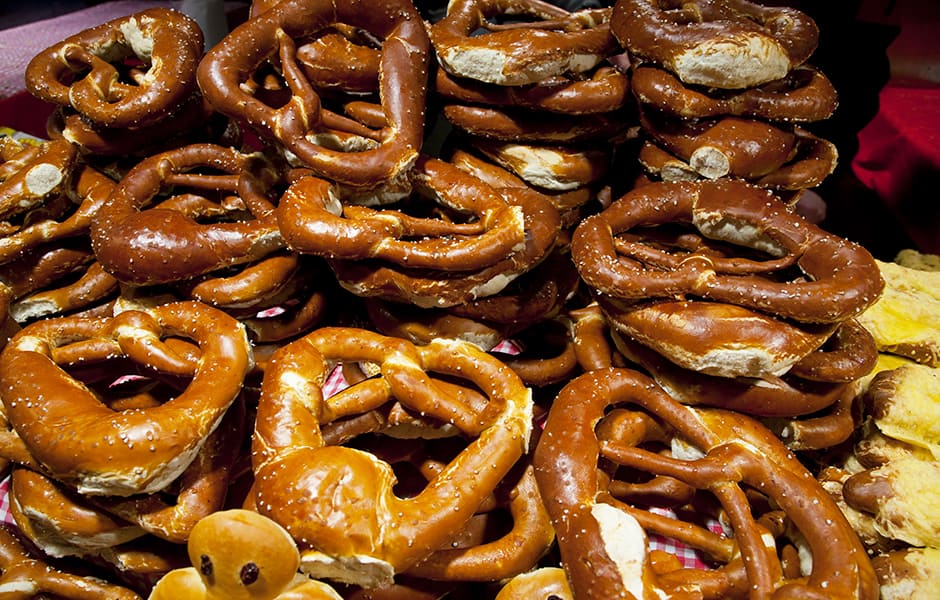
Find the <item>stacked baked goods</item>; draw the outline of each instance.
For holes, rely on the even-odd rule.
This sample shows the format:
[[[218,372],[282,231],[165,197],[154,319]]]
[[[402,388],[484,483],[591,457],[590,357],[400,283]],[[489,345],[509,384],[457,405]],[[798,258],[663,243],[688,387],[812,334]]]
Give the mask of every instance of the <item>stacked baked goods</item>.
[[[888,372],[883,356],[915,346],[880,330],[896,280],[864,247],[823,230],[795,213],[792,192],[813,187],[833,168],[834,149],[794,125],[824,117],[835,108],[835,95],[822,75],[806,65],[818,32],[806,14],[734,0],[714,0],[677,6],[621,0],[605,8],[571,11],[536,0],[454,0],[434,23],[409,1],[260,0],[218,45],[203,50],[198,25],[178,11],[154,8],[84,31],[37,55],[24,74],[31,93],[56,105],[45,141],[0,140],[4,342],[0,357],[0,455],[9,474],[10,520],[0,534],[0,595],[74,598],[627,598],[876,598],[899,581],[930,585],[891,566],[933,544],[931,518],[904,529],[890,511],[911,480],[887,470],[915,458],[914,478],[935,468],[936,432],[911,422],[930,402],[911,404],[907,374]],[[685,157],[671,145],[661,116],[680,129],[713,123],[731,143],[727,170],[700,172],[700,158],[715,163],[714,144]],[[734,146],[743,127],[783,139],[773,166],[740,172]],[[669,60],[641,35],[675,30],[704,45],[723,84],[686,72],[698,50],[671,48]],[[641,185],[620,167],[666,149],[688,177],[652,170]],[[671,85],[665,105],[652,97],[653,78],[683,81]],[[712,106],[710,114],[681,112],[678,103]],[[861,526],[880,522],[877,538]]]

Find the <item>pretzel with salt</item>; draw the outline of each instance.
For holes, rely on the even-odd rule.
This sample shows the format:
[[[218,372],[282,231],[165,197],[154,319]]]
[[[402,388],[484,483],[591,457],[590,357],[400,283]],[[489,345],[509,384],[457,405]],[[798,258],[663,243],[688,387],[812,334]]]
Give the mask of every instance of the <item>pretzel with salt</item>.
[[[800,462],[765,428],[745,415],[713,409],[696,409],[679,404],[647,377],[636,371],[614,368],[591,371],[571,381],[556,397],[535,453],[536,477],[556,529],[562,562],[575,598],[642,598],[654,594],[679,596],[692,585],[701,598],[754,597],[799,598],[878,598],[878,583],[867,553],[832,499]],[[672,477],[716,497],[735,535],[731,541],[695,531],[674,520],[643,517],[646,511],[616,499],[607,491],[599,461],[644,473]],[[654,530],[664,523],[684,542],[708,549],[722,565],[712,570],[656,568],[651,560],[644,528]],[[645,412],[675,433],[671,453],[664,454],[644,447],[641,438],[600,436],[597,429],[610,407]],[[787,523],[797,531],[796,538],[813,559],[804,572],[793,572],[779,554],[775,538],[787,533]],[[747,494],[751,490],[766,497],[774,511],[756,515]]]
[[[585,283],[606,294],[623,300],[693,297],[730,303],[803,322],[816,323],[836,323],[858,315],[879,298],[885,284],[870,253],[860,245],[826,232],[791,211],[770,192],[737,180],[725,179],[711,181],[650,183],[630,191],[601,212],[583,220],[572,236],[572,256]],[[641,236],[633,240],[625,235],[669,224],[693,230],[692,234],[738,247],[743,255],[710,255],[709,247],[687,251],[669,246],[657,248],[655,235],[647,245]]]
[[[378,5],[360,0],[349,2],[283,0],[239,25],[209,51],[199,65],[197,76],[200,88],[211,105],[224,114],[243,120],[266,136],[276,140],[294,155],[301,164],[330,180],[361,188],[371,188],[394,179],[413,164],[423,144],[425,99],[428,82],[429,42],[423,19],[411,2],[392,0]],[[348,152],[331,148],[314,141],[311,136],[323,124],[329,125],[329,111],[322,110],[320,97],[305,75],[297,57],[297,42],[335,24],[342,23],[364,29],[381,41],[379,94],[386,119],[385,127],[371,134],[371,147]],[[291,95],[285,103],[271,106],[244,86],[254,72],[271,60],[278,61],[282,76]]]
[[[356,329],[323,327],[279,349],[269,361],[262,384],[252,448],[255,481],[253,505],[287,529],[302,548],[302,569],[316,578],[322,576],[374,587],[390,584],[394,575],[413,567],[449,541],[454,532],[463,526],[527,450],[533,417],[531,393],[507,367],[470,344],[439,340],[417,347],[404,340]],[[466,435],[470,443],[417,493],[402,499],[393,490],[396,479],[390,466],[369,452],[325,443],[320,424],[368,411],[394,400],[425,419],[447,424]],[[366,379],[327,399],[321,390],[333,362],[372,362],[381,376]],[[471,387],[453,386],[431,374],[468,381]]]
[[[10,424],[44,472],[88,495],[127,495],[160,491],[188,468],[241,391],[242,381],[251,366],[251,353],[244,329],[237,321],[217,310],[195,302],[178,302],[143,311],[129,311],[103,318],[63,317],[39,320],[22,329],[0,353],[0,377],[3,401]],[[182,378],[186,383],[175,397],[161,405],[137,410],[111,410],[91,388],[69,372],[82,365],[86,369],[114,359],[126,359],[140,367],[140,373],[154,377]],[[200,348],[198,358],[176,352],[172,338],[188,338]]]

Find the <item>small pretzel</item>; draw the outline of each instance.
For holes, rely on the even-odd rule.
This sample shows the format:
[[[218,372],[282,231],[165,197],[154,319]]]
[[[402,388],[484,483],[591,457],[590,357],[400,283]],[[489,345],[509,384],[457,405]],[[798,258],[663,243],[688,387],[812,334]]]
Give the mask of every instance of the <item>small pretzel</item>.
[[[473,79],[452,76],[444,68],[436,71],[434,91],[449,103],[479,104],[498,106],[513,106],[568,115],[596,114],[619,110],[629,103],[630,84],[627,75],[612,66],[601,65],[592,71],[588,79],[560,78],[522,86],[506,86],[486,83]]]
[[[525,85],[572,72],[583,72],[591,69],[607,56],[616,52],[616,43],[607,24],[610,9],[587,10],[570,12],[542,0],[456,0],[448,4],[446,15],[430,27],[431,40],[441,66],[452,74],[499,85]],[[487,19],[499,15],[522,18],[521,22],[504,26],[492,25]],[[478,29],[483,29],[484,33],[474,36]]]
[[[885,284],[870,253],[859,245],[826,232],[787,209],[772,193],[736,180],[724,179],[717,181],[653,183],[631,190],[600,213],[584,219],[572,237],[572,256],[583,279],[595,289],[624,300],[691,296],[730,303],[805,322],[835,323],[858,315],[878,299]],[[770,257],[767,261],[725,256],[709,256],[708,245],[698,250],[670,252],[620,237],[642,227],[652,228],[669,223],[696,228],[704,237],[756,251]],[[776,278],[775,273],[795,266],[804,274],[795,279]]]
[[[632,54],[660,65],[673,72],[686,84],[707,86],[725,89],[739,89],[752,87],[783,78],[793,69],[807,60],[816,49],[819,33],[816,23],[805,13],[789,7],[767,7],[745,0],[712,0],[682,3],[672,0],[625,0],[618,3],[611,15],[611,30],[620,43]]]
[[[268,196],[278,176],[274,167],[258,154],[250,154],[212,144],[193,144],[151,156],[140,162],[125,175],[108,200],[99,210],[90,232],[95,255],[107,271],[123,282],[137,285],[174,282],[195,277],[233,265],[252,261],[284,247],[275,219],[273,201]],[[254,219],[238,219],[204,223],[196,220],[197,216],[236,213],[235,209],[246,210]],[[216,195],[236,194],[241,201],[233,206],[209,202]],[[175,205],[168,201],[148,209],[147,205],[168,189],[175,194]]]
[[[746,88],[731,94],[710,94],[697,88],[684,85],[673,73],[647,64],[640,64],[631,73],[631,88],[639,102],[684,119],[712,118],[729,115],[788,122],[810,122],[824,120],[831,116],[838,104],[837,92],[827,77],[819,70],[805,65],[792,70],[783,78],[757,87]]]
[[[355,187],[370,188],[394,179],[412,165],[421,147],[424,133],[424,108],[428,80],[429,43],[423,19],[410,2],[391,0],[378,6],[358,0],[354,2],[284,0],[261,12],[233,30],[205,55],[198,68],[198,81],[204,95],[216,109],[235,118],[244,119],[251,126],[277,141],[320,176]],[[372,148],[346,152],[332,149],[312,141],[309,136],[328,118],[327,111],[322,111],[320,98],[298,64],[296,41],[333,26],[337,22],[364,29],[381,41],[380,84],[379,94],[386,118],[386,125],[372,136],[375,143]],[[248,92],[243,85],[257,69],[275,56],[278,60],[291,96],[285,103],[274,107]]]
[[[216,427],[241,390],[242,379],[250,368],[251,356],[244,328],[222,312],[194,302],[182,302],[155,308],[148,312],[128,311],[111,318],[62,317],[38,321],[21,330],[0,355],[0,380],[8,419],[36,461],[54,478],[75,487],[79,492],[95,495],[125,495],[158,491],[179,477],[195,458],[210,432]],[[126,357],[152,375],[169,374],[191,380],[177,396],[159,407],[114,412],[90,389],[67,372],[69,364],[95,364],[113,357]],[[181,356],[162,340],[174,337],[189,338],[199,345],[199,359]],[[63,430],[82,433],[63,436]]]
[[[470,344],[441,340],[417,347],[404,340],[349,328],[321,328],[279,349],[266,366],[253,439],[254,506],[286,528],[302,548],[302,569],[309,574],[376,587],[390,583],[394,574],[410,569],[439,549],[470,519],[479,506],[527,450],[532,423],[532,393],[501,363]],[[382,405],[393,399],[426,419],[449,424],[474,439],[416,494],[401,499],[393,491],[395,477],[388,463],[365,451],[325,444],[320,425]],[[368,362],[377,365],[380,377],[369,378],[329,398],[323,398],[322,387],[334,361]],[[432,378],[432,373],[471,382],[471,389]]]
[[[202,55],[203,35],[197,23],[183,13],[165,8],[153,8],[115,19],[73,35],[34,56],[26,68],[26,84],[31,93],[41,99],[62,106],[70,106],[96,125],[112,128],[130,128],[147,126],[164,119],[196,91],[196,69]]]
[[[454,219],[414,216],[402,210],[379,210],[342,203],[328,181],[312,177],[301,178],[288,188],[278,206],[277,215],[280,231],[289,245],[298,252],[345,260],[373,258],[412,268],[470,271],[490,266],[512,254],[524,245],[524,225],[522,209],[509,203],[496,191],[483,182],[438,159],[421,156],[410,174],[423,196],[432,198],[429,211],[439,205],[446,210],[453,211]],[[420,204],[412,210],[416,213],[425,213]],[[473,216],[468,222],[463,222],[468,214]]]
[[[693,588],[705,598],[728,598],[739,584],[743,594],[763,597],[878,598],[878,584],[867,553],[832,499],[800,462],[765,427],[743,415],[719,410],[696,409],[679,404],[647,377],[628,369],[599,369],[573,379],[556,397],[535,453],[536,477],[556,529],[562,562],[575,598],[640,598],[655,594],[665,597]],[[714,545],[717,560],[725,564],[711,571],[654,568],[639,518],[648,512],[611,497],[597,463],[602,460],[644,473],[672,477],[699,490],[707,490],[718,500],[734,533],[733,548],[726,543]],[[671,455],[644,448],[642,439],[600,436],[596,429],[609,407],[643,411],[676,432]],[[785,533],[788,521],[813,561],[803,574],[789,570],[778,553],[775,537]],[[745,490],[749,489],[766,497],[780,513],[755,514]],[[690,542],[712,546],[713,535],[679,533]]]
[[[561,227],[560,215],[545,195],[526,189],[506,188],[501,192],[511,204],[522,207],[525,225],[525,247],[492,265],[476,271],[467,272],[419,269],[411,269],[378,261],[352,261],[330,260],[329,264],[336,275],[341,286],[358,296],[375,297],[414,304],[423,307],[449,307],[498,294],[520,275],[533,268],[546,258],[556,243]]]
[[[30,598],[48,595],[69,600],[99,600],[103,598],[118,600],[141,600],[141,596],[125,587],[106,582],[97,577],[70,573],[51,566],[30,554],[9,525],[0,525],[0,594],[12,598]]]

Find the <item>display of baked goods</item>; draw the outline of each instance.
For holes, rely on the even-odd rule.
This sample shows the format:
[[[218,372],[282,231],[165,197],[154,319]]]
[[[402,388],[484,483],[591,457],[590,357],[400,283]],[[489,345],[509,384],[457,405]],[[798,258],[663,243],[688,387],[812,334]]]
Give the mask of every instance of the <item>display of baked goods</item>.
[[[0,362],[0,458],[8,478],[9,517],[1,536],[0,596],[80,598],[555,598],[891,598],[935,588],[938,542],[938,301],[929,256],[885,262],[801,215],[799,200],[836,168],[837,148],[811,131],[839,105],[835,87],[811,62],[820,32],[799,10],[731,0],[683,3],[619,0],[603,8],[570,11],[540,0],[453,0],[433,23],[409,0],[252,2],[250,13],[217,44],[204,50],[198,24],[177,10],[151,9],[99,25],[38,53],[23,75],[30,93],[55,106],[44,140],[0,139],[0,288],[3,322]]]

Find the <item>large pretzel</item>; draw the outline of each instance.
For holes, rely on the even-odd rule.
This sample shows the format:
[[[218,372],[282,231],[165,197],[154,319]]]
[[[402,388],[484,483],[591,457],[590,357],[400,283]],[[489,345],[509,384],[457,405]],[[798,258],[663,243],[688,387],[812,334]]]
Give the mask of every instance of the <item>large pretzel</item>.
[[[253,127],[276,139],[303,163],[325,178],[357,187],[372,187],[392,179],[411,166],[421,148],[424,130],[424,109],[428,75],[429,43],[423,20],[411,2],[393,0],[377,5],[358,0],[351,2],[284,0],[240,25],[208,52],[198,68],[199,84],[206,98],[220,112],[245,120]],[[310,134],[318,129],[328,116],[321,108],[321,100],[297,62],[296,42],[340,22],[362,28],[381,40],[380,95],[386,119],[385,127],[374,134],[374,148],[348,152],[332,149],[312,141]],[[283,76],[292,95],[286,103],[275,108],[247,91],[244,84],[255,71],[271,59],[279,60]]]
[[[685,83],[728,89],[748,88],[785,77],[787,73],[807,60],[816,49],[819,33],[816,23],[805,13],[789,7],[767,7],[745,0],[704,0],[700,2],[680,2],[676,0],[621,0],[614,8],[611,18],[611,30],[622,45],[634,55],[660,65],[675,73]]]
[[[45,101],[73,108],[96,125],[111,128],[130,128],[147,126],[167,118],[190,96],[197,92],[196,69],[202,55],[203,35],[198,23],[183,13],[163,7],[150,9],[115,19],[73,35],[41,52],[30,61],[25,74],[27,87],[32,94]]]
[[[446,16],[429,27],[431,38],[440,65],[451,74],[500,85],[525,85],[572,72],[583,72],[591,69],[617,49],[608,24],[609,9],[587,10],[570,12],[542,0],[454,0],[448,4]],[[501,26],[487,20],[497,16],[519,17],[522,22]],[[482,35],[471,35],[481,28],[485,31]]]
[[[694,86],[686,86],[673,74],[666,70],[647,64],[640,64],[631,73],[631,88],[638,101],[685,119],[710,118],[725,115],[736,115],[778,121],[803,122],[824,120],[833,114],[838,104],[837,92],[827,77],[820,70],[807,66],[801,66],[791,71],[782,79],[754,88],[747,88],[732,94],[709,94]]]
[[[501,194],[482,181],[439,159],[421,156],[409,175],[423,196],[431,198],[425,207],[416,199],[411,210],[380,210],[343,203],[328,181],[312,177],[301,178],[287,189],[276,211],[280,230],[289,245],[299,252],[345,260],[373,258],[412,268],[470,271],[493,265],[525,245],[525,227],[522,209],[507,202]],[[439,204],[446,218],[435,218],[433,211]],[[429,213],[431,218],[420,216]]]
[[[284,247],[276,222],[270,191],[278,176],[277,170],[259,154],[246,154],[235,149],[209,144],[193,144],[150,156],[139,163],[126,174],[98,213],[90,233],[95,254],[106,270],[123,282],[137,285],[174,282],[195,277],[233,265],[250,262]],[[151,207],[152,201],[169,190],[173,195],[169,200]],[[196,219],[219,216],[227,217],[219,222],[206,222]],[[241,202],[231,202],[230,195],[238,197]],[[246,212],[253,218],[238,218]]]
[[[38,464],[57,480],[70,484],[83,494],[124,495],[159,491],[187,469],[240,392],[243,378],[251,364],[251,355],[244,329],[238,322],[219,311],[192,301],[161,306],[148,312],[128,311],[111,318],[63,317],[38,321],[22,329],[0,354],[0,379],[3,383],[2,398],[10,423]],[[106,406],[92,390],[68,371],[82,365],[93,366],[114,358],[124,358],[139,366],[143,375],[189,380],[177,396],[159,406],[136,410],[116,411]],[[198,358],[179,353],[167,341],[175,337],[188,338],[200,346]]]
[[[587,218],[576,228],[572,240],[572,256],[584,280],[593,287],[616,298],[628,299],[696,297],[726,302],[805,322],[838,322],[857,315],[877,300],[885,284],[871,255],[862,246],[824,231],[789,210],[769,192],[740,181],[727,179],[714,181],[653,183],[631,190],[600,213]],[[711,238],[769,258],[765,260],[713,254],[709,244],[694,244],[683,251],[680,244],[658,248],[654,234],[646,244],[641,237],[631,239],[628,234],[668,224],[694,228],[693,239]],[[778,277],[794,266],[802,273],[795,278]]]
[[[608,598],[682,597],[683,590],[693,589],[703,598],[755,597],[768,598],[878,598],[878,583],[865,549],[831,498],[799,461],[765,427],[743,415],[726,411],[696,409],[679,404],[646,376],[630,369],[595,369],[571,381],[556,397],[535,453],[536,476],[556,528],[562,561],[576,599]],[[735,535],[731,541],[669,519],[658,519],[640,507],[614,497],[598,461],[656,476],[671,477],[715,497]],[[708,550],[721,565],[710,572],[687,568],[656,570],[651,562],[644,530],[675,534],[680,540]],[[671,455],[643,447],[649,434],[633,420],[610,422],[622,412],[649,416],[675,435]],[[783,548],[775,545],[790,535],[813,560],[795,574]],[[772,511],[765,513],[750,504],[748,493],[764,495]]]
[[[286,528],[302,548],[303,569],[312,575],[352,581],[371,587],[390,583],[394,574],[415,566],[449,541],[526,451],[532,423],[531,392],[501,363],[470,344],[439,340],[419,348],[403,340],[349,328],[321,328],[278,350],[266,366],[253,440],[254,506]],[[388,464],[367,452],[343,446],[326,445],[320,425],[379,407],[394,399],[415,414],[463,432],[472,441],[416,494],[404,499],[392,492],[396,477]],[[334,361],[363,361],[377,365],[381,377],[366,379],[327,399],[321,390]],[[434,377],[432,373],[467,381],[471,387],[456,386]]]

